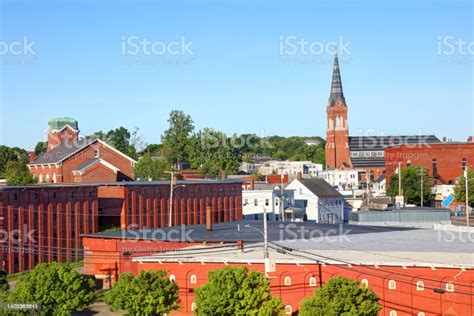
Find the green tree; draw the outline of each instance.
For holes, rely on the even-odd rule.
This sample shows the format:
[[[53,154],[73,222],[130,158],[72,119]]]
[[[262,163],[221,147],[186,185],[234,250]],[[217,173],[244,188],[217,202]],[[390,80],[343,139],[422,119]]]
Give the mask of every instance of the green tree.
[[[358,284],[356,280],[339,277],[331,279],[320,288],[316,290],[314,295],[306,298],[302,301],[299,315],[304,316],[322,316],[329,315],[352,316],[364,315],[368,316],[372,315],[377,316],[382,307],[378,304],[379,298],[376,293],[364,286]]]
[[[247,267],[225,267],[227,268],[213,270],[208,273],[208,283],[195,290],[195,295],[197,307],[196,315],[281,315],[284,309],[282,301],[278,298],[271,296],[269,282],[262,273],[254,271],[248,272]]]
[[[457,180],[456,184],[454,188],[454,196],[456,200],[456,201],[463,202],[465,203],[466,187],[464,174],[457,179]],[[474,200],[474,170],[468,170],[468,176],[467,174],[468,184],[468,195],[470,203],[469,202],[470,206]]]
[[[121,275],[118,282],[106,293],[104,299],[106,303],[114,309],[127,311],[131,315],[161,315],[164,313],[168,313],[179,308],[179,299],[178,295],[179,289],[176,283],[168,279],[165,271],[141,271],[139,275],[135,277],[131,273],[126,273]]]
[[[75,311],[79,311],[94,301],[95,297],[95,282],[91,279],[87,278],[69,266],[55,263],[49,264],[39,264],[30,272],[21,276],[19,282],[16,284],[14,292],[8,295],[7,300],[10,302],[33,302],[41,304],[41,315],[69,315]]]
[[[151,157],[149,154],[144,154],[138,161],[135,166],[134,173],[136,178],[141,181],[158,180],[166,178],[165,171],[171,167],[168,164],[164,159],[156,158]]]
[[[414,204],[420,204],[421,200],[421,180],[423,177],[423,199],[426,203],[431,195],[432,181],[428,173],[428,169],[424,167],[412,166],[402,168],[402,175],[401,179],[403,194],[407,203]],[[391,196],[395,196],[398,195],[398,185],[399,181],[398,174],[393,173],[390,177],[389,182],[389,187],[386,193]]]
[[[167,149],[171,153],[171,157],[173,165],[183,162],[187,162],[190,137],[194,129],[193,121],[190,115],[185,114],[183,111],[177,110],[173,110],[170,114],[168,119],[169,127],[162,136],[162,143]]]
[[[35,156],[38,156],[46,152],[47,150],[48,142],[44,142],[41,141],[37,143],[34,150]]]
[[[30,172],[24,160],[20,160],[18,161],[11,161],[7,162],[6,169],[4,174],[8,185],[13,186],[19,186],[32,184],[36,182],[34,177]]]
[[[10,147],[2,145],[0,145],[0,177],[4,177],[6,166],[9,161],[23,161],[25,164],[28,163],[28,153],[23,149],[16,147]]]
[[[136,159],[137,150],[131,140],[132,135],[125,127],[120,127],[110,131],[106,135],[106,141],[116,149],[127,155],[132,158]],[[133,134],[135,138],[139,136],[137,134]]]

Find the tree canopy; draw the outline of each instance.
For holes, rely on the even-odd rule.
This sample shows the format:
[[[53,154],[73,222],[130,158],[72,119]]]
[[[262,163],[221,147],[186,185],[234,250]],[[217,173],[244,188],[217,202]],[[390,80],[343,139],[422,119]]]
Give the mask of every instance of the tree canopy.
[[[41,141],[37,143],[34,150],[35,156],[38,156],[46,152],[47,151],[48,143],[47,141]]]
[[[150,154],[146,153],[140,158],[135,166],[134,172],[136,179],[141,181],[158,180],[165,178],[167,178],[167,176],[164,172],[168,170],[170,167],[166,160],[152,157]]]
[[[34,269],[27,273],[21,276],[19,282],[16,284],[14,292],[7,294],[7,300],[10,302],[33,302],[41,305],[41,315],[71,315],[72,312],[81,310],[95,300],[95,282],[91,279],[87,278],[69,266],[56,263],[46,264],[37,264]]]
[[[26,150],[16,147],[10,147],[2,145],[0,145],[0,178],[5,176],[4,174],[6,169],[7,163],[10,161],[21,161],[25,164],[29,163],[28,162],[28,154]]]
[[[208,273],[208,283],[194,290],[197,307],[196,315],[281,315],[284,309],[282,301],[278,298],[271,296],[269,282],[262,273],[254,271],[248,272],[247,267],[225,267],[227,268],[213,270]]]
[[[423,177],[423,199],[426,204],[431,194],[432,182],[428,172],[427,168],[423,167],[413,166],[409,166],[402,169],[402,175],[401,179],[403,194],[405,198],[407,203],[414,204],[420,204],[421,200],[421,180]],[[398,175],[395,173],[390,176],[389,183],[389,188],[386,193],[391,196],[395,196],[398,195],[399,180]]]
[[[4,174],[6,180],[8,185],[13,186],[19,186],[32,184],[36,182],[34,177],[30,172],[24,160],[20,160],[16,161],[12,160],[7,162],[6,167]]]
[[[456,184],[454,188],[454,194],[456,201],[463,202],[465,203],[466,193],[466,187],[464,174],[457,179],[457,180]],[[468,202],[470,201],[469,205],[473,204],[474,200],[474,170],[468,170],[467,179],[468,177],[468,198],[469,196]]]
[[[316,289],[314,296],[307,297],[302,301],[299,315],[304,316],[322,316],[329,315],[352,316],[364,315],[369,316],[377,316],[382,307],[378,304],[379,298],[376,293],[367,287],[361,285],[355,280],[339,277],[331,279],[320,288]]]
[[[171,158],[173,165],[183,162],[188,162],[188,154],[190,138],[194,130],[194,123],[190,115],[185,114],[183,111],[177,110],[172,110],[168,119],[169,127],[162,136],[162,144],[168,149],[171,154]]]
[[[130,273],[125,273],[120,276],[119,281],[105,294],[104,301],[115,310],[125,310],[131,315],[145,315],[149,316],[156,315],[161,315],[164,313],[168,313],[179,308],[179,299],[178,295],[179,289],[176,283],[167,277],[166,271],[141,271],[139,275],[135,277]]]

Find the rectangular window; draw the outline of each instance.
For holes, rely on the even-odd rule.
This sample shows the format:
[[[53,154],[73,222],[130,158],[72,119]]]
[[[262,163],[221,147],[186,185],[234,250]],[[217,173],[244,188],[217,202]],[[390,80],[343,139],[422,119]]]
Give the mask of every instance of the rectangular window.
[[[245,199],[244,202],[244,206],[247,206],[248,204],[248,199]]]
[[[275,205],[278,206],[279,204],[279,200],[277,199],[275,199]]]
[[[433,177],[438,177],[438,170],[437,159],[433,158],[435,159],[432,159],[432,173]]]
[[[466,169],[467,163],[467,158],[462,158],[462,170],[464,171]]]
[[[269,199],[266,199],[265,202],[265,206],[269,206]]]
[[[256,199],[254,199],[254,206],[258,206],[258,200]]]

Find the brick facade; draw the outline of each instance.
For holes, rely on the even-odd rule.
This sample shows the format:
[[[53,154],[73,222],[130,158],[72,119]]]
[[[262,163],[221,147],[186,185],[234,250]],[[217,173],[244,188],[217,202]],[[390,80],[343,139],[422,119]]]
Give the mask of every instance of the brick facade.
[[[464,162],[471,170],[474,166],[474,143],[442,143],[438,144],[434,144],[414,146],[404,145],[405,146],[389,147],[385,148],[385,152],[387,179],[397,170],[399,162],[403,168],[409,165],[414,166],[421,166],[426,167],[429,171],[429,175],[433,178],[434,182],[441,184],[454,184],[457,178],[463,174],[463,170]]]

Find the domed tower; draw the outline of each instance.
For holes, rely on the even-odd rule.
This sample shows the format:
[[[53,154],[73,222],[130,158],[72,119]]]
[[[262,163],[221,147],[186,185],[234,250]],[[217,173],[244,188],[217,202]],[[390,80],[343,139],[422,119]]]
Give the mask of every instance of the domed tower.
[[[326,144],[325,156],[326,160],[326,167],[330,169],[337,169],[343,167],[351,167],[349,147],[349,139],[347,118],[348,108],[343,93],[343,92],[337,53],[334,58],[333,74],[332,79],[331,92],[328,103],[327,110],[327,121]]]
[[[53,149],[59,145],[65,142],[73,141],[77,141],[79,132],[77,120],[68,117],[52,118],[48,123],[48,145],[47,152]]]

